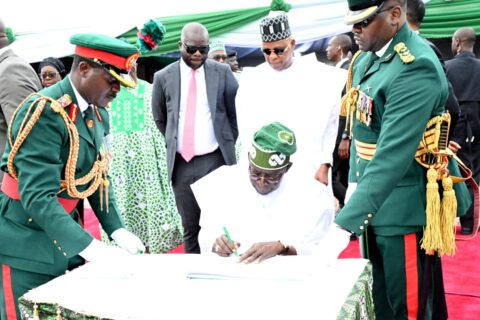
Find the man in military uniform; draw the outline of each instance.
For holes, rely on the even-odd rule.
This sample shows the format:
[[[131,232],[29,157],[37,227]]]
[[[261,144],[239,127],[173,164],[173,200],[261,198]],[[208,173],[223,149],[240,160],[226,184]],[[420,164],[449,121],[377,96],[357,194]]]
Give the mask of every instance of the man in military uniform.
[[[450,161],[449,171],[443,166],[439,173],[431,166],[428,171],[424,168],[426,157],[415,158],[418,149],[423,154],[425,148],[418,148],[430,119],[444,123],[443,113],[448,91],[446,78],[438,60],[426,42],[408,28],[406,21],[406,0],[348,0],[349,10],[344,21],[352,26],[355,40],[361,50],[352,60],[347,87],[347,103],[341,107],[346,111],[347,121],[353,121],[349,184],[357,187],[335,220],[338,225],[362,237],[363,256],[371,261],[373,268],[373,295],[377,319],[443,319],[447,316],[439,258],[436,252],[452,254],[454,244],[455,202],[458,206],[458,212],[463,214],[469,203],[468,192],[464,183],[455,183],[455,195],[452,196],[451,178],[448,173],[459,176],[458,167]],[[432,224],[426,217],[440,219],[441,200],[445,205],[443,213],[453,214],[444,228],[450,242],[436,239],[444,234],[430,231]],[[437,176],[450,183],[443,193],[443,199],[439,197]],[[426,192],[427,172],[432,174],[428,179],[430,191]],[[445,152],[445,143],[441,144],[434,142],[435,146],[443,146]]]
[[[122,251],[98,241],[82,228],[75,206],[79,200],[87,197],[105,232],[122,248],[131,253],[141,253],[145,248],[136,236],[126,230],[118,212],[107,175],[108,155],[103,138],[109,133],[109,118],[107,110],[103,107],[113,100],[120,89],[120,85],[135,86],[136,77],[126,77],[134,65],[138,54],[135,47],[117,39],[95,34],[74,35],[70,40],[76,47],[71,73],[60,82],[31,96],[26,103],[18,107],[8,133],[8,142],[1,163],[1,169],[5,173],[0,195],[0,318],[9,320],[21,318],[16,300],[26,292],[63,274],[68,270],[84,263],[84,259],[91,261],[122,256]]]

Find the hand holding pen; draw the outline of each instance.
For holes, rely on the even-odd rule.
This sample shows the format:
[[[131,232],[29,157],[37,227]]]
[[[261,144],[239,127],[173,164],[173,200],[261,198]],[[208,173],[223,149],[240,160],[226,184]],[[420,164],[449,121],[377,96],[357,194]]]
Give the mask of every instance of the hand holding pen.
[[[238,242],[233,241],[229,234],[227,229],[224,226],[224,234],[217,238],[213,246],[212,251],[218,254],[218,255],[226,257],[231,255],[232,253],[236,256],[238,256],[238,254],[237,250],[240,246],[240,243]]]

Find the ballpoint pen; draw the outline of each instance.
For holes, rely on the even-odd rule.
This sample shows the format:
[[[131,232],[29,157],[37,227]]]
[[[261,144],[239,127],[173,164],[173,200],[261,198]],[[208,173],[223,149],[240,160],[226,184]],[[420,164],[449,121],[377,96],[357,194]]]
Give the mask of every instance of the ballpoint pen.
[[[234,244],[234,243],[226,227],[223,227],[223,228],[225,235],[230,243],[233,244]],[[236,247],[233,251],[233,253],[236,255],[234,256],[239,256]]]

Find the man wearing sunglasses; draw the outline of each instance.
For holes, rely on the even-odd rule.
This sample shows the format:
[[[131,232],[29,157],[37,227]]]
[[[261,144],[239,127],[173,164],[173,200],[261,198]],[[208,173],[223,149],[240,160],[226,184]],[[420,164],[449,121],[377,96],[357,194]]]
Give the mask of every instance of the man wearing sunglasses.
[[[293,164],[290,160],[297,150],[297,144],[295,133],[279,122],[273,122],[260,128],[253,136],[247,158],[249,164],[243,163],[235,166],[223,167],[198,181],[193,187],[203,211],[201,221],[200,243],[202,247],[202,253],[213,253],[223,257],[231,256],[235,252],[240,255],[237,261],[245,263],[257,263],[279,255],[304,255],[319,254],[326,261],[336,258],[347,245],[349,233],[333,225],[334,208],[326,186],[320,187],[315,180],[303,181],[289,172]],[[223,227],[228,228],[232,242],[226,237]]]
[[[0,155],[4,153],[7,131],[7,127],[16,108],[28,95],[41,89],[42,85],[36,75],[34,76],[35,72],[28,62],[16,55],[12,50],[10,46],[10,41],[7,35],[7,31],[5,25],[0,18],[0,109]],[[0,184],[4,173],[0,170]]]
[[[154,78],[152,100],[152,110],[154,119],[160,131],[165,137],[167,152],[167,163],[168,177],[171,181],[178,209],[181,216],[184,230],[184,245],[186,253],[200,253],[198,241],[200,209],[189,185],[222,165],[231,165],[236,163],[235,150],[235,143],[238,136],[235,101],[238,85],[228,64],[223,64],[207,58],[209,50],[209,38],[207,29],[199,23],[189,23],[183,27],[179,48],[182,59],[155,73]]]
[[[127,253],[96,239],[82,227],[83,223],[75,208],[79,200],[87,198],[102,227],[118,246],[132,254],[142,253],[145,248],[140,240],[133,234],[126,230],[116,204],[108,173],[109,154],[104,140],[109,131],[109,118],[106,106],[114,99],[122,86],[134,86],[132,70],[138,56],[138,48],[120,40],[99,34],[78,34],[71,37],[70,42],[76,47],[70,74],[59,82],[33,95],[23,104],[19,106],[11,123],[6,149],[1,160],[1,170],[5,172],[0,194],[0,282],[0,319],[20,319],[17,301],[25,292],[57,277],[87,261],[99,260],[117,262]],[[132,78],[125,77],[129,72]],[[28,119],[28,126],[23,125]]]
[[[352,194],[350,185],[345,205],[335,219],[339,225],[361,236],[362,255],[371,261],[373,268],[373,297],[377,319],[447,319],[447,314],[439,254],[452,254],[453,243],[446,247],[447,239],[454,240],[454,223],[456,214],[463,215],[470,202],[468,192],[464,183],[454,183],[454,191],[439,193],[442,181],[450,189],[448,172],[454,176],[461,176],[458,167],[451,161],[440,174],[426,161],[428,157],[415,157],[417,152],[435,157],[435,153],[429,153],[421,142],[428,122],[443,119],[444,107],[448,94],[447,80],[438,59],[427,43],[407,26],[406,19],[407,0],[348,0],[349,9],[344,21],[351,26],[354,38],[360,49],[351,61],[345,108],[347,120],[352,122],[349,183],[356,186]],[[431,139],[429,143],[445,147],[447,143]],[[445,218],[444,223],[437,222],[441,215]],[[427,171],[429,167],[428,188],[427,193]]]
[[[273,12],[260,21],[261,49],[266,62],[254,68],[250,68],[242,73],[242,81],[237,98],[237,105],[241,145],[248,146],[251,137],[257,128],[266,123],[273,121],[279,121],[292,129],[302,143],[298,146],[297,166],[292,171],[303,174],[306,179],[315,179],[331,188],[329,174],[338,126],[338,107],[339,95],[346,81],[346,71],[338,68],[333,67],[294,53],[296,41],[292,35],[287,14],[283,12]]]

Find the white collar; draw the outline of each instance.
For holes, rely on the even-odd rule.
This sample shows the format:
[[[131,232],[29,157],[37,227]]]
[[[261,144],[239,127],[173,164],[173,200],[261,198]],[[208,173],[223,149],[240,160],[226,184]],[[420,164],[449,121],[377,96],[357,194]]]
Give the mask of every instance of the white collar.
[[[393,39],[393,38],[391,39],[379,50],[374,53],[375,54],[379,57],[382,57],[384,53],[385,53]]]
[[[5,47],[0,49],[0,55],[7,51],[7,50],[11,49],[10,45],[9,45]]]
[[[83,116],[84,111],[88,108],[89,104],[88,103],[79,93],[74,85],[71,80],[70,75],[67,76],[69,80],[75,95],[77,102],[79,108]]]
[[[341,67],[344,62],[348,60],[348,57],[346,57],[340,60],[340,61],[336,63],[335,67]]]
[[[191,72],[193,69],[186,64],[183,59],[184,58],[180,58],[180,65],[181,73],[186,74],[191,74]],[[204,68],[205,62],[200,68],[196,69],[196,74],[199,75],[203,75],[204,71]]]

